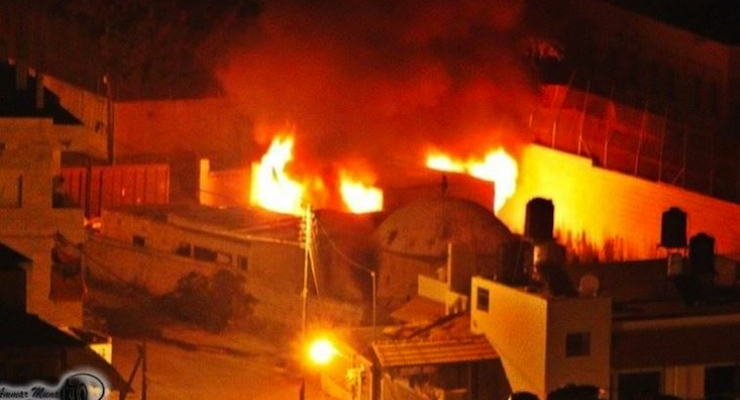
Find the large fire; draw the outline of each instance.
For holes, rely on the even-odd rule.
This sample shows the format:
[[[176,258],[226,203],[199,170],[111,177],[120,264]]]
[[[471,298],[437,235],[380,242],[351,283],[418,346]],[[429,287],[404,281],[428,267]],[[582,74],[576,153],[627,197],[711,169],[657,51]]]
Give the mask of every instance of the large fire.
[[[260,161],[252,164],[252,178],[250,192],[250,200],[251,204],[276,212],[295,215],[303,215],[306,206],[310,205],[315,208],[320,208],[328,206],[327,199],[332,198],[326,193],[330,190],[337,190],[341,196],[344,208],[353,213],[365,213],[379,211],[383,209],[383,194],[380,189],[372,186],[368,179],[362,179],[344,169],[339,171],[339,188],[328,188],[319,174],[300,177],[288,172],[288,167],[293,160],[294,134],[289,131],[280,133],[274,137],[270,146]],[[363,177],[371,174],[364,173]]]
[[[277,212],[296,215],[301,215],[304,205],[305,185],[289,176],[285,168],[293,158],[294,137],[290,134],[282,133],[274,138],[269,148],[260,162],[254,163],[252,167],[252,175],[250,195],[250,203]]]
[[[457,159],[441,152],[431,152],[427,157],[426,166],[432,169],[451,172],[465,173],[485,181],[494,182],[495,186],[494,211],[498,212],[510,197],[515,193],[518,174],[518,167],[516,161],[502,148],[488,152],[482,159],[478,158]]]
[[[340,173],[340,190],[344,203],[349,210],[354,213],[364,213],[378,211],[382,210],[383,206],[383,193],[380,189],[367,184],[359,180],[355,180],[349,172],[342,170]]]
[[[309,204],[314,208],[341,207],[352,213],[365,213],[383,210],[383,191],[373,186],[374,176],[365,168],[340,167],[336,173],[337,187],[327,187],[320,174],[297,174],[289,170],[293,157],[295,134],[291,131],[282,131],[276,135],[261,161],[253,163],[250,193],[250,202],[254,205],[277,212],[294,215],[302,215]],[[431,169],[468,174],[477,178],[495,183],[494,211],[498,212],[515,191],[518,173],[517,163],[502,147],[489,152],[482,158],[457,159],[441,152],[432,152],[427,155],[426,166]],[[342,205],[329,204],[330,199],[341,197]]]

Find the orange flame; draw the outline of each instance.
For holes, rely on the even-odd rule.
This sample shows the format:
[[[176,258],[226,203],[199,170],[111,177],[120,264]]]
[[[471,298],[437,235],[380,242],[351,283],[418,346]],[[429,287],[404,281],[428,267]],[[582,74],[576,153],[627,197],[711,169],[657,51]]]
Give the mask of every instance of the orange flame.
[[[381,189],[372,186],[358,180],[353,179],[348,172],[342,170],[340,173],[340,191],[344,202],[347,208],[353,213],[366,213],[380,211],[383,209],[383,193]]]
[[[319,175],[298,176],[290,174],[287,169],[293,161],[294,135],[293,131],[283,131],[274,137],[270,146],[259,162],[253,163],[250,193],[250,204],[276,212],[299,216],[303,214],[306,206],[310,204],[315,207],[326,207],[330,203],[336,205],[339,198],[328,195],[329,190],[336,190],[341,196],[345,208],[353,213],[365,213],[383,210],[383,194],[381,189],[371,186],[372,180],[367,178],[373,176],[368,168],[355,167],[351,174],[348,169],[339,169],[339,188],[327,187]],[[363,171],[362,178],[357,175],[356,168]]]
[[[437,152],[431,153],[427,156],[426,165],[428,168],[443,171],[462,173],[466,173],[479,179],[495,183],[494,211],[497,213],[504,205],[509,198],[515,193],[518,174],[518,167],[516,161],[502,147],[501,148],[488,152],[483,159],[470,158],[466,160],[455,159],[445,154]]]
[[[301,215],[303,211],[303,204],[305,189],[305,185],[289,176],[284,168],[291,162],[293,157],[294,136],[288,132],[282,132],[274,138],[268,150],[259,162],[252,163],[252,178],[250,194],[250,202],[266,209],[281,213],[296,215]]]

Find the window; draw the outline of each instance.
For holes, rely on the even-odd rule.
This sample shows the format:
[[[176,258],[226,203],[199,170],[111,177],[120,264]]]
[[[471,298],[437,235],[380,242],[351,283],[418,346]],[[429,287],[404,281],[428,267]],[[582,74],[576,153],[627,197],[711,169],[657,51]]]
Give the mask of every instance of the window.
[[[22,199],[23,185],[22,178],[20,175],[12,173],[8,174],[3,173],[0,177],[0,208],[20,208],[22,205]]]
[[[180,243],[176,249],[175,250],[175,254],[185,257],[191,257],[192,249],[192,248],[191,244],[187,243]]]
[[[477,290],[477,300],[476,304],[477,306],[477,310],[487,312],[489,309],[489,290],[478,287]]]
[[[146,241],[145,237],[138,235],[133,235],[132,241],[134,246],[139,247],[145,247],[146,243]]]
[[[237,265],[239,269],[240,270],[244,272],[248,271],[248,258],[244,256],[238,256],[237,259]]]
[[[215,262],[218,256],[216,252],[210,249],[198,246],[193,246],[193,256],[196,260],[210,262]]]
[[[722,398],[736,398],[740,397],[740,365],[731,365],[729,366],[721,366],[707,367],[705,370],[705,395],[707,398],[711,397]]]
[[[653,398],[661,393],[662,382],[660,372],[656,371],[645,372],[621,373],[618,378],[618,400],[640,400],[648,398]]]
[[[574,333],[568,333],[566,337],[566,341],[565,348],[566,357],[570,357],[587,356],[590,354],[590,332],[576,332]]]

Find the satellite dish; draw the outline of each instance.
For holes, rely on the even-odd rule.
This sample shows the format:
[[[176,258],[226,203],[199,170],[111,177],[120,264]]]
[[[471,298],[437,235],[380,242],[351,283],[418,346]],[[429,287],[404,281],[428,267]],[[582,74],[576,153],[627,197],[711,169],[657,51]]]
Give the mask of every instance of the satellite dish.
[[[578,291],[580,296],[585,297],[595,297],[598,293],[600,285],[600,281],[595,275],[591,274],[586,274],[580,278],[579,283]]]

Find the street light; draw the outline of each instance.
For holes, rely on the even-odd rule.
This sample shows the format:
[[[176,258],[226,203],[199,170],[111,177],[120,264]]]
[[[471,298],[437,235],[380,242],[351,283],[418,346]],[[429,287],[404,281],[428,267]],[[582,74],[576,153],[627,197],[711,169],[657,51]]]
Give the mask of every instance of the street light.
[[[354,354],[351,358],[346,354],[340,352],[332,342],[326,338],[318,338],[312,342],[310,346],[306,349],[308,358],[311,362],[317,365],[322,366],[329,364],[334,358],[338,356],[350,362],[351,366],[347,371],[346,377],[351,387],[351,399],[362,399],[362,387],[363,377],[366,371],[365,365],[361,363],[357,364],[357,360]]]
[[[299,241],[303,244],[304,252],[303,288],[301,293],[302,301],[302,336],[301,343],[303,348],[308,350],[309,359],[319,365],[327,364],[336,355],[342,355],[328,339],[320,339],[307,346],[307,311],[309,268],[313,270],[314,254],[314,228],[319,226],[310,205],[307,205],[304,210],[304,214],[301,219],[301,237]],[[354,261],[343,253],[329,237],[328,243],[352,266],[370,275],[372,282],[372,339],[375,343],[377,332],[377,275],[375,271]],[[360,385],[364,371],[364,365],[354,368],[354,357],[351,371],[355,377],[351,379],[361,391]],[[305,362],[301,361],[301,384],[299,392],[299,400],[305,400]],[[312,275],[316,280],[315,269]],[[318,285],[315,281],[316,286],[318,291]]]
[[[313,342],[308,349],[308,353],[310,360],[316,364],[320,365],[324,365],[329,363],[334,356],[340,354],[330,340],[324,338],[320,338]]]

